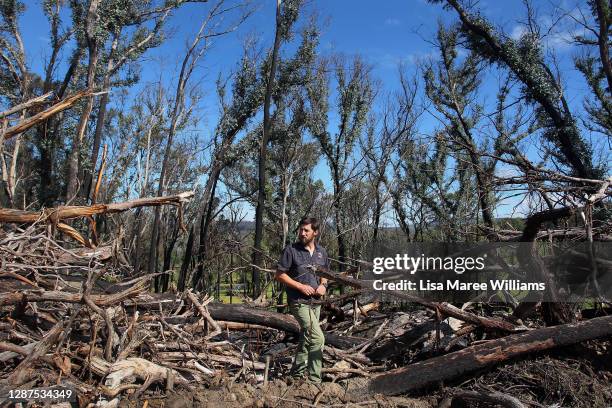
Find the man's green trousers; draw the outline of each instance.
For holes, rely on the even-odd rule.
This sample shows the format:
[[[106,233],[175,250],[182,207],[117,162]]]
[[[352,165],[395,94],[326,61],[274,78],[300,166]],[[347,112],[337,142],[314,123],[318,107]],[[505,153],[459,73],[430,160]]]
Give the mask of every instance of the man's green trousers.
[[[294,377],[302,377],[307,370],[310,381],[318,383],[322,381],[321,373],[324,341],[324,335],[319,323],[320,312],[321,306],[295,303],[290,303],[290,312],[296,319],[301,327],[300,336],[300,340],[296,351],[294,363],[290,373]]]

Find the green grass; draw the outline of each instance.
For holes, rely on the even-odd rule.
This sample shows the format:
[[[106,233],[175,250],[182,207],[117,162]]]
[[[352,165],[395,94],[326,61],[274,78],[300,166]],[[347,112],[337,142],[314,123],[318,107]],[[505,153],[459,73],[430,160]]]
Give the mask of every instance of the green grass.
[[[223,303],[230,304],[230,296],[227,294],[230,287],[229,283],[222,283],[220,286],[220,299],[215,299]],[[237,292],[236,290],[237,294],[231,297],[231,304],[241,304],[243,303],[241,295],[243,294],[241,290]],[[267,289],[266,296],[269,300],[273,296],[272,285],[270,284]]]

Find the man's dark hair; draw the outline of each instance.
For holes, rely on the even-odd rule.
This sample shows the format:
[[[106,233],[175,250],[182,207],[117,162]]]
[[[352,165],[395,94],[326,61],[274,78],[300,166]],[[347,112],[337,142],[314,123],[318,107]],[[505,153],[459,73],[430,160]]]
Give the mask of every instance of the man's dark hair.
[[[300,221],[298,225],[298,229],[300,226],[307,225],[311,225],[312,230],[314,231],[318,231],[319,229],[319,222],[317,218],[311,217],[303,217]]]

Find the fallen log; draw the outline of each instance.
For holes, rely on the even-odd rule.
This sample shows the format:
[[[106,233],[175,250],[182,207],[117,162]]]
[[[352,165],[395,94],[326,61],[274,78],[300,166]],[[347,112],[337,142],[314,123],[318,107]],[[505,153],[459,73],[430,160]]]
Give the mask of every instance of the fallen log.
[[[269,330],[272,328],[265,326],[261,325],[244,323],[227,321],[217,321],[217,323],[222,330]]]
[[[246,368],[263,371],[265,367],[265,364],[260,362],[255,361],[255,362],[248,359],[241,359],[241,358],[223,355],[218,355],[210,353],[197,353],[177,351],[171,352],[158,352],[158,358],[163,361],[170,360],[186,361],[195,359],[206,360],[213,362],[240,367],[244,365]]]
[[[430,359],[390,371],[370,379],[365,387],[361,383],[352,391],[365,395],[380,393],[388,395],[396,395],[434,385],[441,381],[455,379],[460,376],[507,361],[513,358],[527,354],[546,350],[556,347],[571,345],[585,341],[612,335],[612,316],[604,316],[581,322],[549,327],[511,335],[469,347],[459,351]]]
[[[193,190],[175,195],[160,197],[142,198],[126,202],[105,204],[97,204],[89,206],[62,206],[55,208],[45,209],[39,212],[29,211],[24,211],[4,208],[0,209],[0,223],[33,223],[39,221],[50,222],[56,224],[62,220],[71,219],[82,217],[89,217],[100,214],[107,214],[127,211],[134,208],[146,206],[177,205],[187,202],[194,194]]]
[[[270,327],[288,332],[297,334],[300,330],[299,324],[293,316],[265,310],[229,304],[209,304],[207,307],[210,314],[213,319],[218,320],[260,325]],[[366,339],[347,336],[340,336],[329,333],[324,333],[326,344],[343,349],[350,348],[362,343]]]
[[[13,305],[29,302],[54,302],[77,303],[83,302],[83,294],[79,293],[69,293],[61,291],[29,290],[25,290],[20,292],[16,292],[0,293],[0,307],[4,306]],[[110,306],[119,303],[124,300],[136,296],[145,290],[145,280],[140,282],[120,292],[108,295],[107,294],[101,295],[97,294],[88,296],[95,305],[102,307]]]
[[[20,386],[28,379],[31,373],[29,371],[31,365],[38,359],[46,354],[48,350],[54,346],[61,333],[64,331],[66,322],[60,320],[52,329],[47,332],[43,339],[34,346],[31,353],[23,360],[20,363],[13,371],[3,383],[9,386]]]
[[[292,316],[266,310],[238,305],[227,304],[211,303],[207,307],[210,314],[213,319],[218,320],[237,322],[241,323],[256,324],[294,333],[299,331],[299,326],[297,322]]]
[[[172,381],[177,382],[183,385],[188,385],[188,381],[176,371],[167,368],[156,364],[141,358],[134,357],[119,361],[109,366],[102,390],[105,395],[112,398],[122,391],[121,385],[132,382],[136,378],[145,382],[140,388],[141,392],[147,389],[149,385],[155,382],[159,382],[168,381],[168,374],[172,372]]]
[[[263,329],[274,329],[283,331],[294,334],[298,334],[300,330],[299,325],[293,316],[270,311],[237,305],[219,304],[209,304],[207,307],[212,318],[217,322],[221,321],[258,326]],[[330,345],[342,349],[348,349],[363,343],[366,339],[359,337],[337,335],[332,333],[324,332],[326,345]],[[192,316],[170,316],[165,319],[167,323],[174,324],[195,323],[199,318]]]
[[[526,408],[526,406],[516,397],[496,391],[485,392],[481,391],[461,390],[454,390],[452,395],[444,399],[438,406],[438,408],[450,408],[452,405],[453,399],[463,400],[469,403],[473,401],[480,402],[489,406],[499,406],[507,408]]]

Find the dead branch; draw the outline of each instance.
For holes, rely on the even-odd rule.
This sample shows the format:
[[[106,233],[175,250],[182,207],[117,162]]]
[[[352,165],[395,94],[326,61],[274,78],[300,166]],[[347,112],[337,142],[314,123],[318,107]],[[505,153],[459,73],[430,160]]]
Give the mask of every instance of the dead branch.
[[[0,209],[0,223],[32,223],[40,220],[46,222],[57,223],[62,220],[71,219],[82,217],[89,217],[95,215],[116,213],[126,211],[130,209],[147,206],[178,205],[190,199],[195,193],[190,191],[171,196],[161,197],[143,198],[120,203],[102,204],[97,204],[90,206],[64,206],[48,209],[38,212],[24,211],[8,209]]]
[[[490,329],[500,330],[508,332],[515,331],[515,326],[508,322],[499,319],[480,316],[474,314],[460,309],[446,302],[433,302],[427,301],[419,297],[402,292],[396,291],[377,291],[373,289],[371,285],[366,282],[338,274],[317,269],[316,273],[320,276],[336,281],[349,286],[363,290],[369,293],[383,293],[391,295],[400,299],[419,304],[425,307],[442,313],[447,316],[453,317],[463,321],[475,324]]]
[[[3,134],[3,139],[5,140],[22,133],[51,117],[73,106],[79,99],[92,94],[92,92],[88,90],[82,90],[66,98],[45,110],[35,115],[25,119],[24,121],[7,129]]]
[[[25,102],[12,107],[5,111],[0,113],[0,119],[13,114],[37,105],[42,103],[51,96],[54,92],[49,92],[45,94],[31,99]]]

